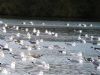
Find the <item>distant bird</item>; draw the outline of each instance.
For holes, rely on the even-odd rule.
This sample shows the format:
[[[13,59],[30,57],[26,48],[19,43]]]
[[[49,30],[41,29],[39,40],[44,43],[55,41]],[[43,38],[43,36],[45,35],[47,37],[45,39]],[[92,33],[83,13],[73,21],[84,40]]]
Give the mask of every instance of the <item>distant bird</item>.
[[[44,72],[42,71],[40,71],[39,74],[36,75],[44,75]]]
[[[0,57],[4,58],[5,56],[4,52],[2,51],[0,51]]]
[[[55,33],[55,37],[58,37],[58,33]]]
[[[30,29],[26,28],[25,31],[28,32],[29,30]]]
[[[21,23],[24,25],[26,25],[26,22]]]
[[[36,41],[28,41],[32,44],[36,44]]]
[[[79,30],[79,33],[82,33],[82,30]]]
[[[81,36],[78,36],[78,40],[81,40],[82,39]]]
[[[20,33],[17,33],[16,36],[19,37],[20,37]]]
[[[32,57],[37,58],[39,58],[44,55],[33,53],[35,54],[31,54]]]
[[[69,25],[71,24],[67,23],[67,27],[71,26]]]
[[[35,32],[37,31],[35,27],[33,30],[33,33],[37,33]]]
[[[7,28],[8,26],[9,25],[5,24],[4,27]]]
[[[85,38],[88,38],[88,34],[85,34]]]
[[[66,51],[62,51],[62,54],[66,55],[67,52]]]
[[[85,45],[86,44],[86,40],[83,39],[82,41]]]
[[[92,62],[94,66],[94,67],[96,70],[99,65],[99,63],[95,58],[93,62]]]
[[[94,47],[94,50],[100,50],[100,48],[98,48]]]
[[[34,25],[34,23],[32,21],[28,23],[32,24],[30,25]]]
[[[92,58],[87,58],[87,61],[92,62]]]
[[[3,32],[6,33],[7,32],[6,27],[3,27]]]
[[[45,26],[46,25],[43,21],[42,25]]]
[[[28,31],[27,36],[28,37],[26,38],[31,39],[31,35]]]
[[[45,33],[48,34],[48,30],[45,30]]]
[[[9,51],[9,48],[2,48],[2,50],[6,50]]]
[[[100,41],[100,37],[98,37],[98,41]]]
[[[72,46],[76,46],[76,43],[74,42],[73,41]]]
[[[4,48],[8,48],[8,43],[6,43],[4,47]]]
[[[19,26],[16,26],[16,30],[19,30]]]
[[[90,27],[93,27],[92,23],[91,25],[90,23]]]
[[[40,39],[40,42],[43,42],[43,39]]]

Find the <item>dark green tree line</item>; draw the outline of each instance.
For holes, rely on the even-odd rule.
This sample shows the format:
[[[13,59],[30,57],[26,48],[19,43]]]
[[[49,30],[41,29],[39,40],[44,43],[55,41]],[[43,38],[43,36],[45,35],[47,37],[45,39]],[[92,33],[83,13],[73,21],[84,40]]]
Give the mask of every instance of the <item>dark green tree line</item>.
[[[99,20],[100,16],[100,1],[98,0],[0,0],[0,15],[8,16],[12,16],[27,17],[39,17],[43,18],[41,17],[54,18],[67,18],[65,19],[72,18],[80,18],[78,19],[86,18],[90,19],[91,18],[98,18]]]

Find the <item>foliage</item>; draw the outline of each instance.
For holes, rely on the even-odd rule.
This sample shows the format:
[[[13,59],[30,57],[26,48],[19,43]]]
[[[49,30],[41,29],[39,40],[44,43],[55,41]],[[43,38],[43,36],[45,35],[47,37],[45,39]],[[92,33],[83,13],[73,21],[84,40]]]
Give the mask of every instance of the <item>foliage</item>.
[[[98,18],[99,20],[100,16],[100,9],[99,11],[100,5],[100,1],[98,0],[0,0],[0,15],[8,16],[12,16],[27,17],[37,17],[44,18],[42,17],[51,18],[63,18],[68,19],[72,18],[75,19],[77,18],[82,19],[86,18],[84,19]]]

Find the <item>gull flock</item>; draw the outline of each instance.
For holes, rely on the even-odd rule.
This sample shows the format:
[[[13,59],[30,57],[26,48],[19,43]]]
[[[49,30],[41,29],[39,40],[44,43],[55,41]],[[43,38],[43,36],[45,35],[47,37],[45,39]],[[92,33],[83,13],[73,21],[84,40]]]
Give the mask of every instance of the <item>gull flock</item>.
[[[25,28],[21,29],[20,26],[9,26],[8,24],[4,23],[2,25],[2,20],[0,23],[1,24],[0,29],[0,35],[4,36],[3,39],[0,39],[0,75],[46,75],[44,74],[45,70],[46,72],[50,70],[50,64],[45,61],[39,58],[43,56],[43,55],[34,52],[35,50],[40,51],[44,48],[39,44],[44,44],[45,40],[44,38],[41,38],[41,35],[44,34],[43,37],[47,36],[54,37],[56,39],[57,37],[58,39],[60,34],[56,32],[48,30],[49,29],[44,29],[44,32],[38,29],[34,28],[31,31],[29,28]],[[83,54],[81,51],[77,53],[71,53],[69,54],[78,60],[74,60],[73,58],[67,60],[70,61],[75,62],[75,61],[82,65],[84,63],[84,59]],[[77,38],[78,41],[81,41],[82,44],[87,44],[86,38],[88,38],[92,41],[94,40],[94,36],[90,36],[86,33],[84,37],[84,39],[81,35],[83,32],[83,30],[74,30],[80,35]],[[95,63],[100,60],[90,58],[91,59],[90,63],[91,61],[94,64],[95,68],[99,70],[100,68],[99,62],[97,66]],[[63,55],[67,55],[66,47],[63,47],[62,50],[59,50],[57,51]],[[75,41],[71,43],[65,42],[66,45],[70,45],[72,47],[76,47],[77,43]],[[54,50],[54,47],[51,43],[48,47],[48,50]],[[81,27],[79,26],[87,27],[87,25],[85,24],[80,24],[77,26]],[[97,37],[97,41],[100,41],[100,37]],[[34,23],[32,22],[29,23],[32,25],[34,25]],[[23,25],[26,25],[26,22],[23,22]],[[55,45],[55,47],[60,48],[59,46]],[[42,25],[44,26],[45,24],[43,21]],[[68,22],[67,26],[69,27],[70,25]],[[90,23],[90,27],[93,27],[92,23],[91,25]],[[98,47],[100,44],[100,43],[97,43]],[[48,46],[44,46],[45,48]],[[37,38],[38,37],[40,38]]]

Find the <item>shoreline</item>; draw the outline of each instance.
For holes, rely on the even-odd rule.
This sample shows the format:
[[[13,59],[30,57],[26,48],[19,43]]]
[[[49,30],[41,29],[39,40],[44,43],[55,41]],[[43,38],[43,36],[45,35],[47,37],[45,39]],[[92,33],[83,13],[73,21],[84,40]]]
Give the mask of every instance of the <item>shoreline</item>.
[[[20,17],[16,16],[1,16],[0,14],[0,18],[5,19],[13,19],[26,20],[37,20],[50,21],[64,21],[75,22],[79,21],[77,22],[100,22],[100,19],[98,19],[94,18],[96,19],[92,18],[87,19],[83,18],[74,18],[76,17],[72,18],[68,18],[56,17],[48,17],[50,18],[44,17],[33,17],[35,18],[31,17],[24,17],[18,16]]]

